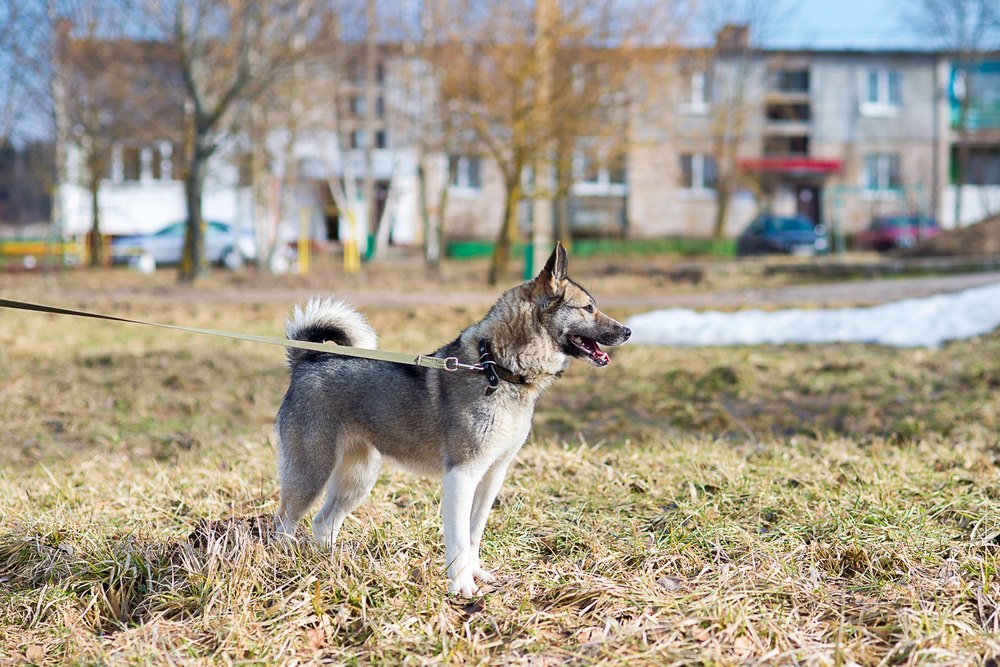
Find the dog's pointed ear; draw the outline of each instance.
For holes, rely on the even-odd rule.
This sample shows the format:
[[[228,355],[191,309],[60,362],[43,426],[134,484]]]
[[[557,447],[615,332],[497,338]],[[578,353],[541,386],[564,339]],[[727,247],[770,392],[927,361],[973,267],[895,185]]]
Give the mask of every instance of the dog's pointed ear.
[[[560,241],[557,241],[554,250],[547,261],[542,273],[548,272],[555,280],[561,281],[567,279],[567,268],[568,262],[567,253]]]
[[[557,241],[555,248],[543,268],[533,282],[532,293],[547,300],[563,294],[567,275],[567,267],[568,263],[566,249]]]

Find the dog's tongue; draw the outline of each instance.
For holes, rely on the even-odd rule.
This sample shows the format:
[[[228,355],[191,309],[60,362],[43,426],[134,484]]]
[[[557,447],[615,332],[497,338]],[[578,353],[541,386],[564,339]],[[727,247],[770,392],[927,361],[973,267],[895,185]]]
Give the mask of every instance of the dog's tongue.
[[[582,338],[582,345],[587,351],[596,364],[600,366],[607,366],[610,362],[610,358],[608,354],[601,349],[596,341],[592,339]]]

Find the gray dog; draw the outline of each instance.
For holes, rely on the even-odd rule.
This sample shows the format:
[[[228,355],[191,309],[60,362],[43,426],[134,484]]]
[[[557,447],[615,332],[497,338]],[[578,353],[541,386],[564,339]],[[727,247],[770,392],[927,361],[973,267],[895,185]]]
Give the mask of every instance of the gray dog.
[[[431,355],[488,362],[483,372],[451,372],[293,349],[287,353],[292,379],[277,416],[281,502],[276,521],[278,536],[293,537],[296,524],[325,486],[328,496],[312,523],[316,541],[331,547],[346,517],[366,498],[377,479],[384,457],[419,473],[443,478],[443,519],[449,592],[470,597],[478,592],[477,582],[491,582],[495,577],[480,566],[479,551],[487,517],[512,459],[528,437],[535,403],[545,389],[562,374],[571,358],[581,358],[601,368],[610,362],[600,345],[620,345],[630,337],[630,330],[598,310],[590,293],[568,278],[566,250],[559,243],[537,278],[506,291],[483,319]],[[376,333],[360,313],[342,302],[314,299],[291,314],[286,333],[290,339],[376,349]]]

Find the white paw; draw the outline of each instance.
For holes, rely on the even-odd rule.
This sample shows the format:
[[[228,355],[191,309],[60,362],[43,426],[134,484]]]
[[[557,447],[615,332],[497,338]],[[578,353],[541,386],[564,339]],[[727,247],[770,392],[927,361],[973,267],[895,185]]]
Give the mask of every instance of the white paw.
[[[274,529],[272,536],[276,542],[288,544],[295,542],[295,525],[293,524],[283,522],[280,518],[276,518]]]
[[[479,588],[475,582],[471,571],[464,571],[452,580],[449,586],[449,594],[465,597],[476,597],[479,593]]]
[[[272,537],[276,542],[288,544],[295,542],[295,534],[292,532],[288,532],[280,530],[277,530],[272,533]]]
[[[491,572],[482,568],[475,568],[472,572],[473,577],[481,583],[487,584],[495,582],[498,579]]]

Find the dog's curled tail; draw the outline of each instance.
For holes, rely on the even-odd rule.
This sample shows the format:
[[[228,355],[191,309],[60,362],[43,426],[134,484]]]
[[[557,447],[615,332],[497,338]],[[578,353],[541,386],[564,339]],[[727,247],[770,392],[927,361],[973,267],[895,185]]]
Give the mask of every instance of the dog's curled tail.
[[[307,341],[320,343],[328,341],[341,345],[371,349],[377,349],[377,334],[362,314],[345,302],[328,298],[312,298],[304,306],[296,305],[286,320],[286,337],[291,340]],[[294,368],[296,364],[308,355],[318,354],[307,350],[287,348],[287,359],[290,368]]]

